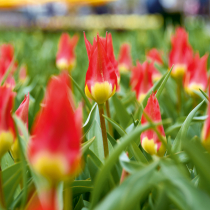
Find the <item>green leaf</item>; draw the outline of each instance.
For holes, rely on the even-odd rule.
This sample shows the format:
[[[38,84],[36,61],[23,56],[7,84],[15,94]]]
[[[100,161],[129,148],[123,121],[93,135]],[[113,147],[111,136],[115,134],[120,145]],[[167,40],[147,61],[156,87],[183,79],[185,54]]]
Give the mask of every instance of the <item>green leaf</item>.
[[[141,133],[142,132],[152,127],[150,124],[148,124],[143,126],[139,126],[129,135],[127,135],[123,137],[121,143],[117,144],[113,150],[113,151],[105,161],[105,163],[101,168],[96,177],[94,185],[94,189],[91,198],[91,209],[93,209],[96,205],[99,199],[105,183],[105,181],[110,173],[111,173],[111,170],[117,161],[119,156],[134,139],[139,138],[139,137]],[[156,125],[159,124],[161,123],[156,123]]]
[[[75,210],[80,210],[84,207],[83,198],[81,195],[74,209]]]
[[[83,90],[82,91],[80,87],[75,80],[69,75],[69,76],[76,87],[82,96],[85,101],[86,104],[89,109],[90,111],[92,107],[92,106],[89,100],[86,96]]]
[[[104,115],[103,116],[104,118],[113,125],[113,126],[121,136],[124,136],[126,133],[126,131],[116,122],[108,117]]]
[[[21,172],[22,174],[21,167],[21,163],[17,163],[7,168],[1,172],[0,173],[2,173],[3,185],[4,195],[6,203],[6,206],[8,206],[12,203],[15,192],[20,182],[21,178]]]
[[[35,98],[35,101],[33,105],[34,105],[33,108],[33,116],[37,115],[36,114],[40,109],[40,104],[44,96],[45,90],[43,89],[45,88],[41,86]]]
[[[10,154],[10,153],[7,152],[2,158],[1,160],[1,164],[0,165],[1,165],[1,169],[3,170],[10,166],[14,164],[14,161]]]
[[[96,112],[97,108],[96,110],[97,104],[98,103],[95,103],[91,110],[85,123],[83,126],[83,133],[84,133],[83,137],[85,136],[90,129],[93,123],[95,118]]]
[[[200,104],[199,104],[191,111],[182,125],[182,126],[177,135],[173,143],[172,148],[172,152],[176,153],[180,151],[181,151],[182,143],[182,142],[186,137],[187,132],[191,122],[194,116],[198,110],[204,102],[203,100]]]
[[[154,172],[158,164],[158,162],[154,162],[147,167],[140,170],[126,178],[120,186],[116,188],[101,201],[94,209],[97,210],[108,210],[106,209],[113,210],[119,209],[121,210],[125,210],[134,208],[139,202],[140,201],[142,196],[150,189],[152,184],[150,182],[154,175]]]
[[[190,158],[190,160],[194,163],[196,168],[203,183],[205,183],[204,186],[208,191],[210,195],[210,178],[209,173],[210,175],[210,169],[209,165],[210,161],[210,157],[209,153],[206,153],[206,150],[202,147],[201,143],[197,140],[198,141],[190,141],[184,142],[183,147],[187,154]]]
[[[136,160],[145,164],[149,163],[148,162],[146,158],[135,142],[132,142],[130,146],[129,145],[130,150],[129,150],[135,158]]]
[[[168,79],[173,68],[173,65],[170,70],[166,75],[163,81],[157,91],[156,95],[157,99],[160,97],[161,93],[165,86]]]
[[[90,180],[75,180],[72,184],[72,189],[73,197],[77,197],[79,195],[87,192],[91,192],[93,190],[92,181]]]
[[[82,153],[84,154],[86,151],[88,149],[95,139],[95,137],[93,137],[93,138],[87,141],[81,145],[82,147]]]
[[[130,122],[131,118],[130,114],[128,113],[126,109],[122,103],[118,98],[116,94],[113,97],[112,95],[112,99],[116,114],[116,116],[120,123],[124,129],[127,127],[129,122]]]
[[[207,100],[208,101],[209,101],[209,97],[208,96],[203,90],[199,89],[200,91]]]

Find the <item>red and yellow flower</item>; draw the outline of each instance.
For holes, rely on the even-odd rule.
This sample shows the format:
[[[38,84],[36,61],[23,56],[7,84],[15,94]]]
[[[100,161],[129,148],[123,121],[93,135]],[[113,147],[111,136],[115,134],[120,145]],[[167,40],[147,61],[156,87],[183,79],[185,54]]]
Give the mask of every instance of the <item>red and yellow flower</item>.
[[[152,86],[153,86],[152,77],[153,67],[154,69],[153,63],[148,63],[150,62],[146,61],[141,65],[137,60],[137,64],[136,67],[133,67],[131,77],[131,86],[132,88],[136,93],[137,100],[141,103],[145,97],[145,96]]]
[[[63,33],[60,38],[58,46],[58,50],[56,58],[56,65],[58,69],[62,70],[66,70],[70,71],[74,68],[76,63],[76,59],[74,51],[77,44],[79,38],[78,35],[74,35],[71,39],[68,33]]]
[[[10,149],[15,139],[15,131],[14,122],[12,117],[11,114],[13,106],[14,96],[16,95],[12,92],[11,88],[5,87],[7,86],[4,86],[0,87],[0,146],[0,160],[4,154]]]
[[[123,43],[120,47],[120,51],[118,59],[118,64],[119,70],[121,73],[125,73],[130,71],[132,67],[132,61],[131,52],[131,48],[129,44],[127,43]]]
[[[69,80],[68,75],[65,73],[57,77],[52,77],[48,85],[43,107],[36,119],[32,129],[32,136],[28,146],[28,158],[32,168],[38,173],[53,182],[64,180],[77,174],[80,168],[81,158],[81,154],[80,143],[82,127],[82,114],[81,109],[75,110],[69,87]]]
[[[174,65],[173,69],[171,73],[174,78],[182,78],[187,70],[188,69],[188,65],[191,60],[193,56],[193,51],[188,41],[188,35],[184,28],[179,27],[179,29],[178,27],[174,36],[173,35],[171,40],[172,48],[169,55],[169,66],[170,68]]]
[[[200,88],[203,92],[204,91],[207,89],[208,81],[207,66],[208,54],[207,54],[200,58],[199,53],[196,53],[195,56],[190,63],[187,71],[184,78],[184,87],[186,92],[191,95],[195,95],[193,91],[195,90],[199,91]]]
[[[152,48],[152,49],[148,51],[146,55],[147,59],[148,60],[152,63],[153,63],[152,79],[154,83],[155,82],[158,81],[161,77],[162,75],[161,74],[156,68],[154,64],[155,62],[159,65],[163,65],[163,61],[161,56],[161,52],[156,49],[157,48]]]
[[[156,155],[160,157],[164,156],[166,149],[165,147],[154,130],[150,129],[147,130],[141,133],[140,140],[141,140],[141,144],[144,150],[151,155]],[[152,93],[149,98],[146,106],[144,110],[144,112],[153,122],[157,122],[156,123],[161,121],[161,116],[159,104],[157,99],[154,93]],[[159,125],[158,124],[157,129],[164,139],[166,139],[165,136],[163,125]],[[143,113],[143,115],[141,119],[141,125],[148,123],[147,119],[146,118]]]
[[[85,33],[84,35],[85,41],[89,62],[89,66],[86,74],[85,87],[85,92],[88,97],[95,101],[99,104],[103,104],[106,101],[113,95],[114,95],[116,89],[118,85],[117,78],[116,70],[113,64],[110,60],[110,53],[108,53],[108,45],[106,46],[107,41],[108,37],[104,38],[99,37],[99,35],[97,35],[97,41],[94,37],[93,44],[92,46],[89,41],[86,38]]]

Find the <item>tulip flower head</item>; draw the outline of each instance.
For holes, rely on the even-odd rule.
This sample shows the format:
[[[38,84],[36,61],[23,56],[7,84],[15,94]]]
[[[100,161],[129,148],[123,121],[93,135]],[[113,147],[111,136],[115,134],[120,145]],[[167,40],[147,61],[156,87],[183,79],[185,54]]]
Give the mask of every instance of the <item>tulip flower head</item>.
[[[154,130],[150,129],[147,130],[141,133],[140,140],[141,140],[141,144],[144,150],[151,155],[156,155],[160,157],[162,157],[165,153],[166,149],[165,147],[158,137],[158,136]],[[154,122],[160,122],[161,120],[161,116],[159,104],[157,99],[154,93],[152,93],[149,98],[146,106],[144,110],[144,113]],[[165,135],[163,126],[158,124],[157,129],[160,133],[165,140]],[[143,115],[141,119],[141,125],[148,123],[147,119],[146,118],[143,113]]]
[[[69,37],[68,33],[63,33],[60,38],[58,46],[58,50],[56,58],[56,65],[59,70],[66,70],[71,71],[74,67],[76,63],[76,60],[74,51],[77,44],[78,40],[79,39],[77,35],[74,35],[71,39],[70,36]]]
[[[97,35],[97,41],[94,37],[93,45],[91,45],[89,41],[86,38],[85,33],[84,35],[85,41],[89,62],[89,66],[86,74],[85,87],[85,92],[88,97],[95,101],[99,104],[102,104],[108,100],[114,94],[117,87],[118,86],[117,81],[116,69],[110,60],[108,52],[108,48],[104,43],[107,43],[107,36],[106,38],[106,42],[102,38]]]
[[[13,106],[14,94],[11,89],[6,87],[7,86],[2,86],[4,87],[0,87],[0,160],[4,154],[10,149],[13,142],[15,138],[15,130],[14,123],[13,119],[11,115],[12,108]]]
[[[17,110],[16,110],[15,114],[20,118],[25,125],[28,130],[28,118],[29,102],[29,92],[28,94],[24,99]],[[17,139],[16,138],[13,144],[12,143],[11,151],[12,155],[15,160],[18,160],[20,155],[19,151],[19,147]],[[22,136],[22,133],[20,129],[19,132],[20,136]]]
[[[48,85],[43,107],[36,119],[32,129],[32,136],[28,148],[28,158],[32,168],[39,174],[40,174],[52,182],[56,182],[67,179],[77,174],[80,168],[81,156],[80,144],[82,123],[82,114],[81,109],[74,111],[74,108],[72,98],[70,94],[69,83],[69,79],[66,72],[58,77],[53,77],[50,81]]]
[[[175,34],[172,38],[171,40],[172,48],[169,57],[169,63],[170,69],[174,64],[174,67],[171,73],[174,78],[182,78],[187,70],[189,62],[191,61],[193,55],[193,51],[188,41],[188,35],[184,28],[178,27]]]
[[[132,67],[132,63],[131,52],[130,53],[131,49],[131,48],[129,44],[125,43],[121,45],[120,50],[119,56],[118,59],[118,64],[119,70],[121,73],[125,73],[130,71]]]
[[[8,44],[2,44],[0,47],[0,81],[1,83],[3,79],[5,74],[9,68],[11,68],[10,73],[7,78],[5,82],[4,83],[7,87],[11,87],[12,90],[15,86],[15,81],[12,75],[16,69],[17,67],[17,63],[14,63],[13,66],[10,66],[13,61],[14,57],[14,49],[12,45]]]
[[[24,83],[27,77],[27,67],[24,65],[23,64],[20,68],[19,75],[19,81],[22,83]]]
[[[145,62],[141,65],[137,60],[137,66],[132,68],[131,83],[132,89],[136,92],[136,96],[138,101],[141,103],[145,97],[145,96],[150,89],[153,85],[152,79],[153,63]]]
[[[207,89],[208,81],[207,66],[208,54],[207,54],[200,58],[199,54],[197,52],[195,56],[189,65],[188,69],[184,78],[184,87],[186,92],[191,95],[194,95],[193,89],[194,90],[200,91],[198,90],[200,89],[204,91]]]
[[[152,62],[156,62],[160,65],[163,65],[163,61],[161,56],[161,52],[156,49],[157,48],[152,48],[152,49],[148,51],[146,55],[147,59],[151,61]]]

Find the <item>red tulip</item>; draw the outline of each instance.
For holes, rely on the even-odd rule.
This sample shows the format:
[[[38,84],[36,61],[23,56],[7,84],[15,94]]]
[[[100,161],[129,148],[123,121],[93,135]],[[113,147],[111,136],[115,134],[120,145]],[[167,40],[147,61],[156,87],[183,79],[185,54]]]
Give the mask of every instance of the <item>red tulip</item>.
[[[56,58],[56,64],[58,68],[58,69],[63,70],[67,70],[71,71],[75,65],[76,64],[76,60],[74,51],[78,41],[79,37],[76,35],[74,35],[71,39],[70,36],[67,34],[69,33],[63,33],[60,38],[58,46],[58,50]]]
[[[24,83],[26,79],[27,75],[27,67],[24,65],[20,67],[19,76],[19,81],[22,83]]]
[[[129,44],[125,43],[121,45],[120,50],[119,56],[118,59],[118,64],[119,70],[122,74],[123,73],[130,71],[132,67],[132,63],[131,52],[130,53],[131,49],[131,48]]]
[[[156,155],[162,157],[165,153],[165,147],[158,137],[158,136],[154,130],[150,129],[147,130],[141,133],[140,140],[141,140],[141,144],[144,150],[151,155]],[[144,113],[154,122],[160,122],[161,120],[161,116],[159,104],[157,99],[154,93],[152,93],[149,98],[146,106],[144,110]],[[158,127],[157,125],[157,129],[160,133],[165,140],[165,135],[163,126],[161,125],[159,125]],[[141,125],[148,123],[148,122],[146,118],[143,113],[143,115],[141,119]]]
[[[183,77],[183,76],[187,70],[188,65],[191,60],[193,56],[193,51],[188,41],[188,35],[184,28],[178,27],[175,34],[172,38],[171,40],[172,48],[169,57],[169,65],[171,68],[173,64],[174,66],[171,75],[176,78],[180,78]]]
[[[61,181],[76,174],[80,168],[81,156],[80,144],[82,123],[81,118],[82,113],[80,108],[74,112],[73,100],[70,93],[69,84],[69,79],[66,73],[57,77],[53,77],[50,81],[48,85],[43,107],[36,119],[32,129],[32,137],[29,143],[28,150],[28,158],[32,167],[35,171],[53,182]]]
[[[156,48],[152,48],[152,49],[148,51],[146,55],[147,59],[151,61],[152,62],[156,62],[160,65],[163,65],[163,62],[162,57],[160,51],[159,52]]]
[[[0,160],[4,154],[10,149],[13,142],[15,138],[15,130],[13,118],[12,118],[11,114],[13,106],[14,94],[11,89],[6,87],[7,86],[2,86],[4,87],[0,87]]]
[[[85,88],[85,92],[87,96],[95,101],[99,104],[102,104],[107,100],[114,94],[117,87],[118,86],[117,81],[116,69],[115,68],[110,60],[110,54],[108,54],[108,44],[106,48],[106,43],[108,43],[107,39],[108,39],[106,36],[105,40],[97,35],[97,41],[94,37],[93,44],[92,46],[89,41],[86,38],[85,34],[84,33],[85,42],[88,56],[89,60],[89,66],[86,75]]]
[[[14,49],[12,45],[8,44],[2,44],[0,47],[0,82],[2,82],[3,77],[4,79],[5,74],[10,67],[11,64],[14,58]],[[17,64],[15,62],[12,67],[11,71],[4,84],[7,86],[11,87],[13,89],[15,86],[15,81],[12,75],[16,69],[17,68]]]
[[[153,64],[151,63],[145,62],[141,65],[137,60],[137,66],[132,68],[131,83],[132,89],[136,92],[136,96],[139,102],[141,103],[147,93],[153,85],[152,78]]]
[[[193,59],[190,64],[189,63],[188,69],[184,78],[184,87],[187,93],[194,95],[193,89],[194,90],[200,91],[198,90],[200,89],[204,91],[207,89],[208,81],[207,66],[208,54],[207,54],[200,58],[199,53],[196,53],[195,57]]]

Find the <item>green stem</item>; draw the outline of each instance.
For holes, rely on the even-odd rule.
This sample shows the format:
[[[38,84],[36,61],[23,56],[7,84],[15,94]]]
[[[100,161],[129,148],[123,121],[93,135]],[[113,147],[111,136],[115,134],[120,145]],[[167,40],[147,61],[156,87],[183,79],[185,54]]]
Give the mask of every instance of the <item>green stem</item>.
[[[70,186],[69,188],[69,183],[67,188],[66,186],[66,189],[64,191],[64,210],[72,210],[72,190]]]
[[[108,99],[106,102],[106,109],[107,115],[111,120],[110,108]],[[112,137],[113,135],[113,131],[112,126],[110,122],[108,122],[109,133]]]
[[[106,132],[105,120],[103,116],[104,112],[104,108],[102,103],[102,106],[101,104],[99,105],[98,103],[99,111],[100,119],[101,127],[103,142],[104,154],[105,158],[108,157],[109,152],[108,149],[107,133]]]
[[[177,93],[178,101],[177,105],[178,113],[181,113],[181,87],[182,85],[180,81],[178,81],[177,84]]]
[[[1,158],[0,161],[0,207],[1,205],[4,210],[5,206],[4,197],[3,190],[3,184],[2,177],[1,162]]]

